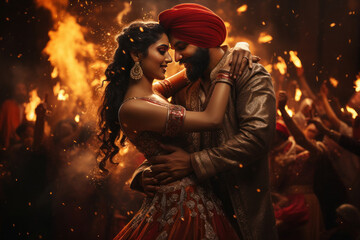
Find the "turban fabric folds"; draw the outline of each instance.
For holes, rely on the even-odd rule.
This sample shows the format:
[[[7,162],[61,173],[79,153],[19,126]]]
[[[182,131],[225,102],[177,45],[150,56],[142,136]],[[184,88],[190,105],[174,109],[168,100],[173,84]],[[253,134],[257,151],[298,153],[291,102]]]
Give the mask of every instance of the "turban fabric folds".
[[[222,19],[208,8],[200,5],[187,3],[188,4],[179,4],[170,9],[164,11],[159,14],[159,23],[169,32],[175,37],[185,42],[199,47],[206,48],[218,47],[223,43],[226,37],[226,28]]]

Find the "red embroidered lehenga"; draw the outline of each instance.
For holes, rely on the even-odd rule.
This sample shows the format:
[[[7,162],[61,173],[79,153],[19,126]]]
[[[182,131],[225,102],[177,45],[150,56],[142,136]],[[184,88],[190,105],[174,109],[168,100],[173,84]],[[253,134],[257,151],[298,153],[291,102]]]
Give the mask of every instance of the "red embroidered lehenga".
[[[213,194],[210,187],[206,185],[202,185],[197,182],[194,176],[190,176],[170,184],[161,186],[159,190],[153,198],[146,197],[141,208],[134,217],[120,232],[114,239],[160,240],[169,239],[195,239],[239,239],[235,231],[223,213],[221,202]],[[137,148],[141,152],[148,158],[161,153],[160,143],[166,141],[168,136],[172,136],[177,133],[181,126],[180,122],[184,119],[185,109],[181,106],[168,104],[154,99],[146,98],[136,98],[156,104],[168,107],[168,120],[165,133],[163,135],[152,132],[134,132],[129,135],[123,127],[123,129],[129,139]],[[125,125],[120,122],[122,127]]]

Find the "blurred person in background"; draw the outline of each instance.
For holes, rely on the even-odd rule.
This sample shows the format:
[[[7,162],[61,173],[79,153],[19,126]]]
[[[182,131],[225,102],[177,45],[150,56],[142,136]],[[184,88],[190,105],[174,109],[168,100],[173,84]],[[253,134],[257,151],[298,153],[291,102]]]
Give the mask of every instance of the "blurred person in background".
[[[16,134],[16,130],[21,123],[25,120],[25,116],[24,111],[25,110],[24,105],[28,100],[28,93],[26,85],[23,83],[16,83],[14,86],[13,93],[11,98],[4,101],[1,107],[0,112],[0,147],[5,148],[9,147],[11,143],[18,140],[20,138]]]

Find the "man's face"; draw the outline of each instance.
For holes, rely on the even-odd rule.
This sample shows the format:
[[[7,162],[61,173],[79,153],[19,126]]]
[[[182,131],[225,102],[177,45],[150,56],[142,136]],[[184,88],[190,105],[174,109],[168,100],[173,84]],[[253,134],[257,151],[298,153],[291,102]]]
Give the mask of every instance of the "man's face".
[[[185,65],[186,71],[187,76],[189,80],[193,82],[197,80],[202,77],[209,64],[210,57],[208,49],[204,48],[201,48],[183,41],[172,36],[170,36],[170,40],[171,48],[175,50],[175,61]]]

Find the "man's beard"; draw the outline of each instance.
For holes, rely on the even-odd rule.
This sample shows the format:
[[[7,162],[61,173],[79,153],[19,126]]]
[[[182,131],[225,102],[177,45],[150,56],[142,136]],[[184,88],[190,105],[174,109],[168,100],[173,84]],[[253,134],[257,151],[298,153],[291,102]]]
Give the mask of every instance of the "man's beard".
[[[186,71],[187,77],[191,82],[195,82],[196,81],[201,77],[202,77],[209,64],[210,57],[209,54],[209,49],[205,48],[201,48],[199,47],[193,55],[185,60],[184,61],[180,61],[180,63],[185,63],[187,66]]]

